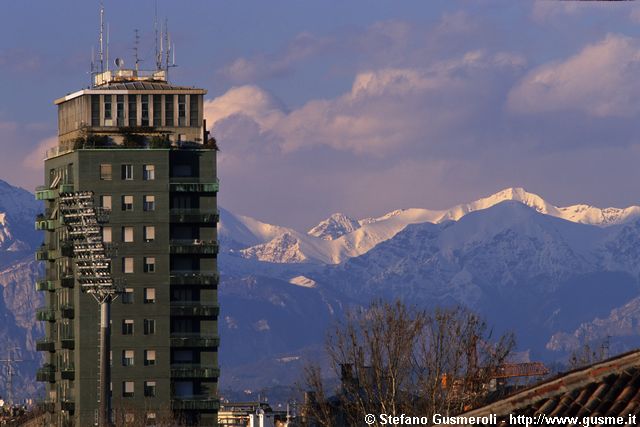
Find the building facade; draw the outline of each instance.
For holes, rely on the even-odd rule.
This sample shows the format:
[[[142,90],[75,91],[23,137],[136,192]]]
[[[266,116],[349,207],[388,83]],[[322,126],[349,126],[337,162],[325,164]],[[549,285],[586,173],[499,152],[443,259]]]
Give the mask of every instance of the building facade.
[[[208,140],[203,114],[203,89],[170,85],[163,70],[145,74],[134,70],[117,70],[96,74],[93,86],[56,100],[59,118],[59,145],[47,153],[44,174],[45,185],[37,189],[36,197],[45,202],[46,210],[36,221],[36,228],[46,231],[44,244],[35,257],[45,262],[45,276],[36,287],[46,293],[46,306],[37,311],[37,318],[45,323],[46,337],[37,343],[37,349],[46,353],[46,363],[38,372],[38,380],[46,382],[47,401],[52,426],[88,426],[97,424],[99,402],[99,343],[100,311],[94,297],[84,292],[78,280],[79,256],[74,250],[60,206],[61,196],[91,191],[103,243],[120,294],[111,305],[111,417],[117,425],[152,425],[171,418],[177,424],[208,426],[217,425],[218,336],[217,265],[217,181],[215,141]]]

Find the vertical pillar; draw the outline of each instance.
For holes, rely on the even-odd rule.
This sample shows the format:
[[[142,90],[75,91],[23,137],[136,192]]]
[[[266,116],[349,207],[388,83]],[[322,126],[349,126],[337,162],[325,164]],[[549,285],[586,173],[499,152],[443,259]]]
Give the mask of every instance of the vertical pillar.
[[[100,427],[107,427],[111,425],[110,420],[110,386],[111,382],[110,369],[110,307],[111,297],[109,296],[100,302],[101,321],[100,328],[100,408],[99,423]]]

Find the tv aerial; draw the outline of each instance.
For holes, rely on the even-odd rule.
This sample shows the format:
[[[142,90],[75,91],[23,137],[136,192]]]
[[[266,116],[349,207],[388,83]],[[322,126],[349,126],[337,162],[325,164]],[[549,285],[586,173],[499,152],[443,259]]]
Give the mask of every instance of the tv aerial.
[[[122,69],[124,67],[124,63],[125,65],[124,59],[117,57],[114,61],[115,64],[118,69]]]

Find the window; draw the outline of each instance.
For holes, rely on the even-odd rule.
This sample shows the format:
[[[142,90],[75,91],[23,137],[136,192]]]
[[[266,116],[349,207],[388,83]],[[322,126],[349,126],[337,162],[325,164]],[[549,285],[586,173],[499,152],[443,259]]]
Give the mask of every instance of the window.
[[[123,164],[121,170],[122,168],[122,176],[121,176],[123,180],[133,180],[133,165],[131,164]]]
[[[133,209],[133,196],[131,195],[126,195],[122,196],[122,210],[125,211],[132,211]]]
[[[156,324],[155,320],[151,319],[144,319],[144,334],[146,335],[150,335],[155,334],[156,328]]]
[[[111,210],[112,208],[112,196],[110,195],[102,195],[100,198],[100,203],[102,208],[104,209]]]
[[[156,413],[154,412],[147,412],[146,415],[146,420],[148,424],[155,424],[156,418]]]
[[[145,350],[145,360],[144,364],[147,366],[155,365],[156,363],[156,351],[154,350]]]
[[[112,227],[111,227],[106,226],[102,228],[103,243],[111,243],[112,241]]]
[[[91,125],[95,127],[101,126],[100,125],[100,96],[98,95],[91,95]]]
[[[134,273],[134,258],[132,257],[124,257],[123,260],[123,273]]]
[[[121,300],[123,304],[132,304],[134,301],[134,289],[132,288],[125,288],[124,292],[121,297]]]
[[[124,118],[125,120],[124,111],[124,95],[116,95],[116,120],[117,126],[122,127],[126,124],[125,123]]]
[[[155,180],[155,166],[150,164],[146,164],[148,165],[144,165],[143,174],[143,179],[146,180]]]
[[[156,295],[155,288],[145,288],[144,291],[144,303],[146,304],[155,303],[156,299]]]
[[[105,95],[104,98],[104,112],[105,126],[109,126],[113,124],[111,122],[112,118],[112,100],[111,95]],[[108,120],[110,122],[105,122]]]
[[[158,127],[162,126],[162,121],[161,119],[162,115],[161,104],[162,106],[161,99],[161,95],[152,95],[153,101],[153,122],[152,126],[156,126]]]
[[[137,125],[137,95],[128,95],[128,118],[129,118],[128,122],[130,127],[136,127]]]
[[[190,127],[198,127],[200,126],[198,118],[199,118],[199,105],[200,95],[195,95],[191,94],[190,97]]]
[[[145,241],[149,242],[154,240],[155,238],[155,226],[144,226],[144,237]]]
[[[112,180],[112,165],[110,164],[101,164],[100,167],[100,179],[103,180]]]
[[[144,272],[147,273],[154,273],[155,271],[155,257],[145,257],[144,260]]]
[[[134,366],[134,350],[123,350],[122,353],[122,365],[125,366]]]
[[[155,209],[155,196],[151,195],[145,195],[144,198],[144,211],[154,211]]]
[[[123,384],[123,397],[133,397],[134,395],[134,382],[132,381],[124,381]]]
[[[130,226],[124,226],[126,227],[122,227],[122,241],[127,243],[134,242],[134,228]]]
[[[178,126],[182,127],[186,126],[186,95],[178,95]]]
[[[122,324],[122,334],[125,335],[133,335],[134,331],[134,320],[132,319],[123,319]]]
[[[141,126],[149,126],[149,95],[145,94],[141,95]]]
[[[147,397],[155,397],[156,395],[156,382],[154,381],[145,381],[144,386],[144,396]]]
[[[165,126],[174,126],[174,99],[173,95],[165,95]]]

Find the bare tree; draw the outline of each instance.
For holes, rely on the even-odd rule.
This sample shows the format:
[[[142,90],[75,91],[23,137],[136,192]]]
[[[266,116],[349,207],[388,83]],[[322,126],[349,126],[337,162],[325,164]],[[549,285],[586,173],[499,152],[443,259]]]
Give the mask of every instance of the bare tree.
[[[429,312],[408,307],[400,301],[392,302],[374,302],[366,309],[348,311],[344,321],[337,324],[328,335],[326,349],[332,368],[341,379],[341,386],[328,397],[319,366],[309,366],[305,372],[305,387],[308,392],[304,408],[304,414],[310,425],[330,426],[341,425],[362,425],[365,414],[412,414],[430,417],[433,413],[454,414],[479,403],[487,392],[487,386],[492,373],[504,362],[514,345],[513,335],[505,335],[493,343],[485,322],[475,314],[461,307],[442,309]]]

